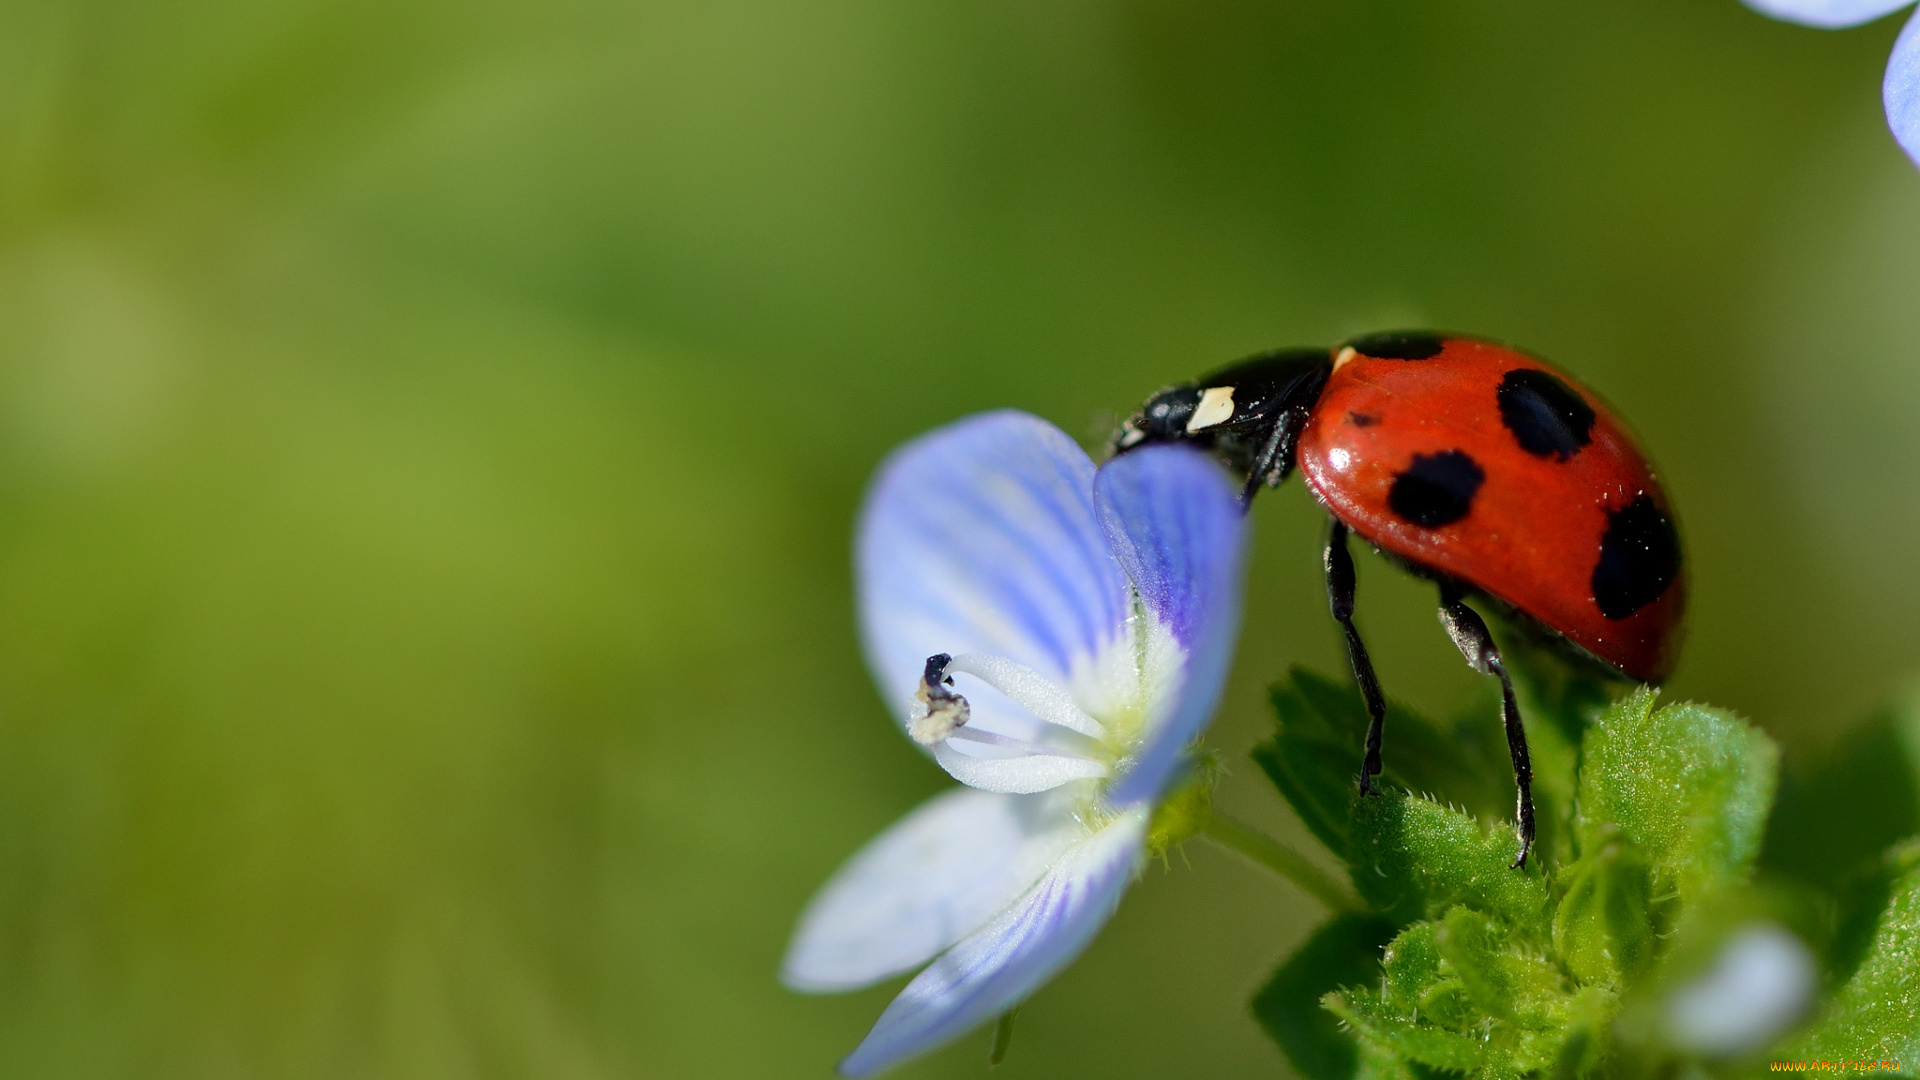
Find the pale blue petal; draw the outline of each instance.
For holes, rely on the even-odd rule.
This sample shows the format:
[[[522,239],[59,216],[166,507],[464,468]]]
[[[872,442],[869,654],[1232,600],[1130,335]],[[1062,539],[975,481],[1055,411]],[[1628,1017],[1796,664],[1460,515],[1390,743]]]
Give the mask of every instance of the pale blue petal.
[[[1025,794],[1048,791],[1078,780],[1093,779],[1109,775],[1111,768],[1103,762],[1075,755],[1048,753],[1014,753],[994,757],[991,750],[970,753],[960,751],[958,738],[936,744],[932,749],[936,762],[955,779],[971,787],[994,793]]]
[[[1158,796],[1177,766],[1184,747],[1204,729],[1217,705],[1231,662],[1238,633],[1247,526],[1234,483],[1217,463],[1196,449],[1177,446],[1150,446],[1119,457],[1103,466],[1095,482],[1096,507],[1112,548],[1149,611],[1169,630],[1183,655],[1171,683],[1160,690],[1135,760],[1108,795],[1117,806]]]
[[[1909,21],[1898,38],[1886,73],[1884,85],[1884,100],[1889,123],[1899,143],[1916,164],[1920,164],[1920,12]]]
[[[1915,0],[1742,0],[1748,7],[1774,18],[1809,26],[1832,29],[1854,26],[1875,20],[1912,4]]]
[[[882,1014],[867,1037],[840,1065],[841,1074],[852,1077],[868,1076],[935,1048],[1015,1007],[1080,954],[1111,915],[1143,859],[1147,812],[1139,807],[1070,849],[1026,896],[938,959],[911,982]]]
[[[960,786],[933,797],[877,837],[846,862],[819,891],[802,916],[782,967],[781,979],[790,988],[807,992],[831,992],[855,989],[917,967],[977,929],[1024,894],[1083,835],[1067,801],[1052,796],[1003,796]]]
[[[882,467],[863,508],[857,543],[859,606],[867,655],[884,694],[902,722],[927,658],[935,653],[991,653],[1016,661],[1065,686],[1101,653],[1125,639],[1128,601],[1124,578],[1097,524],[1092,504],[1093,464],[1076,444],[1056,428],[1023,412],[1003,411],[971,416],[902,446]],[[972,699],[973,723],[1006,734],[1035,740],[1046,725],[998,694]]]

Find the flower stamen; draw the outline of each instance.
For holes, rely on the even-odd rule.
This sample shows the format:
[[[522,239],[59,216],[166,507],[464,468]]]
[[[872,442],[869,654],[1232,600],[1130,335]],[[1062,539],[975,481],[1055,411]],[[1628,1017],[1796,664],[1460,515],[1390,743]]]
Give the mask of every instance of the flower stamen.
[[[1105,726],[1081,709],[1066,690],[1033,669],[997,655],[973,653],[950,657],[943,670],[948,674],[957,673],[973,675],[1005,695],[1043,721],[1081,734],[1097,741],[1105,741],[1109,735]]]
[[[914,694],[915,714],[908,722],[908,735],[921,745],[932,746],[952,736],[965,725],[970,717],[970,706],[964,697],[948,689],[954,682],[947,672],[952,659],[949,654],[941,653],[927,658],[923,675]]]
[[[909,712],[908,733],[919,744],[934,747],[950,739],[1017,751],[1021,756],[1036,755],[1094,761],[1102,759],[1083,751],[967,726],[972,714],[968,699],[951,689],[954,673],[969,674],[988,684],[1044,721],[1100,743],[1107,736],[1106,728],[1080,708],[1065,690],[1032,669],[993,654],[965,654],[958,656],[942,653],[928,657]]]
[[[1089,756],[1065,749],[974,728],[965,728],[952,731],[948,737],[955,741],[965,741],[1018,750],[1024,754],[1063,757],[1084,760],[1097,760]]]

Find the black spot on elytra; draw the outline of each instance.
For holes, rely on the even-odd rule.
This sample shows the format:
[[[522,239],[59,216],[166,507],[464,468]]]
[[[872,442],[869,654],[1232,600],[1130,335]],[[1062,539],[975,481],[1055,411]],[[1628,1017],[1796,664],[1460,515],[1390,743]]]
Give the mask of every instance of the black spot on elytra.
[[[1600,556],[1591,580],[1594,598],[1605,619],[1623,620],[1660,597],[1678,576],[1681,556],[1677,532],[1671,520],[1644,494],[1625,507],[1609,513],[1609,525],[1601,541]]]
[[[1524,450],[1539,457],[1554,457],[1564,463],[1589,442],[1596,414],[1579,393],[1549,372],[1523,368],[1507,372],[1497,391],[1499,409],[1504,422]]]
[[[1470,456],[1458,449],[1430,455],[1415,455],[1410,467],[1395,479],[1388,496],[1389,507],[1397,516],[1416,525],[1432,528],[1458,521],[1469,513],[1474,498],[1485,478],[1484,472]]]
[[[1379,422],[1379,416],[1357,412],[1350,412],[1348,418],[1351,425],[1362,428],[1371,426]]]
[[[1422,360],[1438,355],[1444,349],[1445,339],[1442,335],[1424,331],[1391,331],[1356,337],[1345,344],[1366,357],[1381,359]]]

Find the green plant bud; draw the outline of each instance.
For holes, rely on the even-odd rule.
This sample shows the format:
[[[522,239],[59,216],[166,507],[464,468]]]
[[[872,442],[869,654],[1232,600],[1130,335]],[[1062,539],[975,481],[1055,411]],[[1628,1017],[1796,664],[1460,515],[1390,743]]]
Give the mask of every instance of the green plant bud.
[[[1440,955],[1465,987],[1477,1009],[1485,1014],[1506,1020],[1513,1020],[1520,988],[1516,987],[1503,953],[1507,943],[1504,929],[1486,917],[1464,907],[1456,907],[1435,927],[1434,940]]]
[[[1155,806],[1147,837],[1147,846],[1150,856],[1159,857],[1171,848],[1200,833],[1205,827],[1212,811],[1212,795],[1220,771],[1218,762],[1210,756],[1201,756],[1189,769],[1185,776],[1163,801]]]
[[[1604,1075],[1611,1057],[1611,1027],[1618,1001],[1612,992],[1596,987],[1588,987],[1580,991],[1570,1003],[1565,1037],[1549,1075],[1555,1080],[1576,1080]]]
[[[1555,1027],[1566,1007],[1567,992],[1559,973],[1550,961],[1519,946],[1509,927],[1469,908],[1454,907],[1436,928],[1435,944],[1444,962],[1461,981],[1480,1013],[1531,1028]]]
[[[1455,1030],[1462,1030],[1472,1026],[1479,1018],[1479,1010],[1465,983],[1457,977],[1445,977],[1427,987],[1418,996],[1419,1007],[1417,1015],[1424,1017],[1436,1024]]]
[[[1387,1001],[1403,1012],[1411,1013],[1423,1004],[1422,998],[1428,988],[1441,979],[1440,958],[1435,941],[1435,927],[1429,923],[1418,923],[1401,932],[1387,947],[1383,955],[1384,988]]]
[[[1554,947],[1569,971],[1583,984],[1620,990],[1646,971],[1655,954],[1654,929],[1650,915],[1650,875],[1644,858],[1613,829],[1602,834],[1610,838],[1571,865],[1564,874],[1565,891],[1554,916],[1553,937]]]

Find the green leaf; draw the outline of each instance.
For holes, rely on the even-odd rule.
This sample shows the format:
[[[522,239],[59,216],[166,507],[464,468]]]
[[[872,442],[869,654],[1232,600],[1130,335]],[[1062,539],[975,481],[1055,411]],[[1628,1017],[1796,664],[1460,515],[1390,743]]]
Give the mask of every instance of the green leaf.
[[[1363,745],[1364,732],[1369,720],[1362,697],[1351,683],[1326,677],[1303,667],[1295,666],[1289,672],[1289,690],[1321,719],[1327,738],[1351,744],[1356,750]]]
[[[1465,1030],[1478,1033],[1484,1039],[1489,1070],[1515,1075],[1535,1074],[1553,1066],[1561,1056],[1571,1007],[1570,989],[1551,960],[1516,940],[1508,925],[1465,907],[1456,907],[1435,927],[1434,940],[1444,967],[1461,986],[1475,1021]]]
[[[1413,1066],[1402,1057],[1388,1049],[1371,1042],[1359,1041],[1359,1060],[1354,1080],[1429,1080],[1434,1074],[1425,1068],[1415,1072]]]
[[[1556,1028],[1564,1018],[1569,991],[1553,964],[1544,957],[1516,945],[1507,926],[1465,907],[1454,907],[1435,929],[1435,942],[1441,957],[1452,969],[1481,1015],[1496,1017],[1532,1029]]]
[[[1920,701],[1911,696],[1905,701],[1878,713],[1852,731],[1831,751],[1812,761],[1787,763],[1761,860],[1765,867],[1823,886],[1866,864],[1873,863],[1895,842],[1920,832]]]
[[[1498,916],[1544,941],[1550,936],[1548,889],[1539,873],[1511,868],[1519,843],[1510,828],[1503,826],[1489,831],[1473,818],[1422,799],[1392,793],[1353,801],[1349,866],[1356,888],[1374,908],[1401,923],[1437,916],[1458,903]]]
[[[1357,987],[1329,997],[1327,1006],[1347,1022],[1361,1041],[1361,1061],[1402,1057],[1410,1074],[1465,1071],[1481,1077],[1514,1077],[1545,1074],[1566,1063],[1571,1076],[1585,1075],[1604,1053],[1606,1015],[1591,1023],[1583,999],[1574,997],[1554,963],[1500,920],[1457,906],[1438,922],[1420,922],[1406,928],[1386,949],[1377,993]],[[1573,1033],[1585,1037],[1581,1046],[1570,1051],[1565,1044]]]
[[[1761,732],[1731,714],[1687,702],[1655,709],[1656,694],[1645,687],[1601,713],[1585,744],[1585,765],[1579,779],[1580,816],[1575,825],[1583,852],[1609,841],[1608,824],[1646,857],[1658,887],[1676,889],[1685,900],[1698,897],[1713,888],[1744,879],[1758,852],[1777,778],[1778,750]]]
[[[1417,1021],[1368,992],[1355,990],[1327,995],[1322,1005],[1353,1028],[1359,1038],[1376,1052],[1399,1057],[1449,1072],[1464,1073],[1479,1069],[1485,1058],[1483,1040],[1477,1036],[1449,1030]]]
[[[1297,1072],[1310,1080],[1351,1080],[1360,1074],[1359,1051],[1351,1037],[1342,1032],[1334,1015],[1319,1005],[1325,994],[1346,987],[1367,987],[1380,981],[1382,950],[1394,936],[1393,924],[1375,915],[1348,912],[1325,924],[1278,969],[1251,1002],[1255,1018],[1286,1054]]]
[[[1353,785],[1366,719],[1357,692],[1332,681],[1297,670],[1273,692],[1278,721],[1274,738],[1255,755],[1318,835],[1345,854],[1356,891],[1381,918],[1364,938],[1367,957],[1388,924],[1403,927],[1380,955],[1377,982],[1352,976],[1358,921],[1327,929],[1279,970],[1256,1002],[1257,1015],[1311,1080],[1429,1080],[1439,1076],[1588,1078],[1623,1073],[1665,1075],[1682,1064],[1659,1040],[1623,1036],[1628,1012],[1658,1007],[1652,984],[1703,927],[1720,926],[1728,912],[1778,907],[1807,892],[1748,886],[1779,774],[1777,750],[1759,731],[1727,713],[1691,704],[1661,706],[1645,688],[1607,705],[1603,685],[1577,675],[1533,684],[1526,718],[1535,747],[1542,836],[1560,856],[1543,858],[1528,872],[1510,867],[1519,843],[1505,822],[1511,791],[1496,710],[1449,730],[1394,707],[1388,722],[1386,789],[1497,792],[1496,826],[1432,799],[1400,793],[1358,799]],[[1889,922],[1867,919],[1854,929],[1859,980],[1881,979],[1856,995],[1864,1011],[1879,993],[1920,995],[1920,986],[1888,985],[1902,967],[1885,959]],[[1807,910],[1827,929],[1834,913],[1872,912],[1896,891],[1889,875],[1846,892],[1852,901]],[[1353,1041],[1348,1048],[1303,1005],[1318,989],[1338,985],[1320,999]],[[1900,948],[1920,952],[1920,925]]]
[[[1610,1036],[1617,1000],[1611,993],[1597,988],[1588,988],[1579,992],[1570,1003],[1565,1024],[1566,1034],[1549,1075],[1555,1080],[1576,1080],[1604,1075],[1609,1061],[1612,1041]]]
[[[1613,828],[1611,838],[1590,850],[1566,870],[1559,881],[1564,891],[1556,912],[1553,929],[1553,944],[1568,970],[1583,983],[1619,989],[1649,969],[1655,950],[1650,877],[1645,861]]]
[[[1475,1013],[1511,1020],[1515,1017],[1516,988],[1510,979],[1501,955],[1507,944],[1507,935],[1501,926],[1465,907],[1454,907],[1433,928],[1434,946],[1440,958],[1458,981]]]
[[[1356,758],[1342,749],[1323,743],[1278,736],[1252,749],[1252,757],[1316,838],[1335,854],[1344,855],[1348,846],[1347,830],[1348,805],[1355,796]],[[1350,770],[1351,774],[1343,776],[1342,769]]]
[[[1513,814],[1515,792],[1496,685],[1489,680],[1470,707],[1445,724],[1434,722],[1391,700],[1383,738],[1384,782],[1461,808],[1470,815],[1497,818]]]
[[[1346,854],[1351,800],[1355,797],[1369,718],[1357,689],[1297,666],[1269,691],[1276,715],[1275,736],[1253,749],[1252,756],[1313,833],[1336,854]],[[1476,812],[1499,815],[1511,804],[1512,790],[1507,777],[1506,753],[1495,700],[1490,695],[1483,707],[1449,727],[1438,725],[1401,703],[1390,699],[1384,728],[1383,757],[1386,769],[1379,781],[1382,787],[1442,793]]]
[[[1894,902],[1903,867],[1897,849],[1891,849],[1864,871],[1858,870],[1844,878],[1834,893],[1834,929],[1828,952],[1828,972],[1837,981],[1849,979],[1871,954],[1885,914]]]
[[[1920,1061],[1920,839],[1890,851],[1886,866],[1893,887],[1865,956],[1852,975],[1826,1005],[1809,1028],[1778,1055],[1794,1059],[1894,1060],[1910,1069]]]
[[[1346,853],[1348,806],[1356,791],[1365,720],[1363,707],[1356,728],[1352,717],[1341,713],[1330,719],[1301,688],[1303,681],[1324,681],[1297,667],[1288,678],[1270,688],[1270,698],[1277,716],[1274,737],[1254,748],[1251,755],[1317,838],[1337,855]]]
[[[1477,1021],[1465,985],[1443,965],[1436,938],[1436,925],[1421,921],[1406,929],[1388,945],[1383,958],[1382,1001],[1392,1006],[1400,1015],[1421,1019],[1457,1030],[1465,1030]]]

